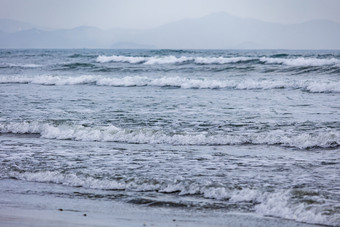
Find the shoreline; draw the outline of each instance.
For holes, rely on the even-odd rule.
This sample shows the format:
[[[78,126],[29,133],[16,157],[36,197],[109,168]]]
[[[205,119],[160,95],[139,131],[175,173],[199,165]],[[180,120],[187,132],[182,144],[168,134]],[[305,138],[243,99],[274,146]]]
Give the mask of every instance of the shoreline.
[[[24,227],[33,226],[44,226],[48,227],[61,226],[97,226],[103,227],[110,226],[114,227],[123,226],[131,227],[138,226],[187,226],[191,227],[198,226],[228,226],[232,227],[251,226],[258,227],[262,226],[293,227],[315,227],[319,225],[300,223],[290,220],[266,217],[264,218],[244,214],[227,214],[223,215],[219,212],[215,213],[211,212],[206,213],[202,212],[191,212],[187,213],[170,210],[167,212],[162,208],[156,211],[153,207],[153,212],[146,214],[145,209],[141,206],[139,212],[133,209],[123,214],[119,213],[121,212],[109,214],[68,210],[61,211],[57,210],[26,209],[18,207],[0,208],[0,226],[20,226]]]
[[[47,189],[42,195],[42,193],[27,191],[17,191],[13,186],[7,187],[2,184],[5,187],[0,190],[0,226],[20,226],[24,227],[33,226],[44,226],[48,227],[59,226],[119,226],[135,227],[136,226],[186,226],[190,227],[203,226],[226,226],[235,227],[248,226],[305,227],[319,226],[321,225],[308,224],[280,218],[264,217],[250,213],[232,213],[220,210],[207,210],[183,209],[168,207],[151,207],[140,205],[130,204],[112,200],[88,199],[71,198],[49,193]],[[11,181],[18,187],[22,188],[30,182]],[[0,183],[11,183],[10,182],[1,180]],[[48,186],[53,188],[53,185]]]

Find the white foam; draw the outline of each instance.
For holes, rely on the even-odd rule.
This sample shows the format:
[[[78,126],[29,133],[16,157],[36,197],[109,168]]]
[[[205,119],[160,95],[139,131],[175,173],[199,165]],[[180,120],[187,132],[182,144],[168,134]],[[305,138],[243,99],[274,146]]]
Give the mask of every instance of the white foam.
[[[223,187],[207,187],[209,188],[205,188],[201,189],[201,194],[202,192],[205,198],[210,198],[214,199],[221,200],[229,198],[229,196],[226,189]]]
[[[100,179],[94,178],[90,176],[86,176],[69,173],[62,173],[55,171],[46,171],[42,172],[25,172],[21,173],[17,172],[9,172],[8,175],[10,177],[14,177],[21,180],[31,181],[38,182],[46,182],[66,185],[68,186],[89,188],[93,189],[116,190],[121,190],[144,191],[157,191],[161,188],[161,184],[156,184],[144,182],[140,180],[126,182],[123,180],[118,181],[111,179]]]
[[[340,214],[335,214],[331,216],[322,214],[322,207],[308,205],[301,203],[295,204],[291,199],[290,190],[283,190],[278,192],[270,193],[263,193],[260,199],[260,204],[255,207],[257,213],[262,214],[260,215],[279,217],[309,223],[317,224],[338,225],[340,218]]]
[[[87,176],[86,178],[81,176],[77,176],[76,174],[62,174],[56,171],[47,171],[43,172],[27,172],[21,173],[15,172],[11,172],[8,174],[10,177],[14,177],[18,179],[37,182],[46,182],[66,185],[69,186],[80,187],[100,189],[110,189],[121,190],[126,188],[125,184],[112,180],[103,180],[95,179],[91,177]]]
[[[0,125],[0,132],[3,133],[25,134],[29,134],[27,133],[34,134],[40,134],[44,129],[44,128],[48,126],[48,124],[46,123],[41,123],[37,121],[31,122],[24,121],[22,122],[15,122],[5,123],[1,122]]]
[[[106,56],[102,55],[97,57],[96,61],[101,63],[114,62],[123,62],[135,64],[137,63],[141,63],[146,61],[146,58],[144,57],[139,57],[121,56],[114,55],[110,56]]]
[[[66,185],[69,186],[89,188],[96,189],[119,190],[146,191],[157,191],[167,193],[179,192],[179,195],[186,195],[199,194],[206,198],[221,200],[228,199],[231,195],[240,193],[228,191],[223,187],[213,187],[206,185],[199,185],[195,183],[187,183],[184,179],[180,180],[176,179],[172,181],[170,180],[157,183],[159,181],[147,181],[144,179],[139,179],[137,178],[132,181],[119,180],[119,181],[111,179],[96,179],[90,176],[86,176],[69,173],[62,173],[55,171],[44,171],[40,172],[9,172],[7,176],[23,180],[38,182],[46,182]]]
[[[154,86],[161,86],[161,87],[165,86],[169,86],[178,87],[186,89],[194,88],[205,89],[209,89],[224,88],[233,86],[235,85],[227,81],[222,81],[206,79],[196,79],[177,77],[163,77],[161,78],[157,78],[150,80],[149,85]]]
[[[97,78],[93,76],[78,76],[76,77],[58,76],[42,75],[40,76],[0,76],[0,83],[29,83],[33,84],[50,85],[71,85],[82,84],[93,83],[97,81]]]
[[[198,57],[193,61],[198,64],[222,64],[235,63],[245,61],[253,60],[255,58],[245,57],[228,57],[230,58],[222,57]]]
[[[245,57],[221,57],[223,56],[217,57],[191,57],[183,56],[177,57],[172,55],[166,56],[143,57],[135,57],[116,55],[110,56],[98,56],[96,61],[101,63],[114,62],[124,62],[133,64],[142,63],[146,65],[163,64],[172,64],[188,62],[193,62],[197,64],[226,64],[252,60],[255,58]]]
[[[223,88],[243,90],[252,89],[279,89],[283,88],[290,89],[300,89],[314,93],[327,92],[340,92],[340,82],[334,81],[325,81],[303,80],[296,81],[294,80],[250,80],[252,79],[244,80],[217,80],[205,78],[200,79],[180,77],[163,77],[157,78],[142,76],[128,76],[119,78],[117,77],[107,77],[86,75],[80,76],[60,76],[43,75],[39,76],[0,76],[0,83],[25,83],[45,85],[72,85],[91,84],[101,86],[119,86],[123,87],[138,86],[154,86],[163,87],[168,86],[186,89],[190,89],[194,88],[199,89],[219,89]]]
[[[144,64],[148,65],[159,64],[169,64],[182,63],[187,61],[191,61],[194,59],[192,58],[183,56],[181,57],[169,56],[165,56],[163,57],[152,57],[148,58]]]
[[[235,190],[229,191],[222,187],[214,188],[204,188],[203,191],[204,197],[221,200],[228,199],[231,203],[248,202],[258,203],[255,207],[255,212],[261,215],[277,217],[294,220],[301,222],[317,224],[336,225],[340,222],[340,214],[326,215],[322,213],[326,209],[326,206],[316,204],[312,205],[305,204],[301,202],[297,203],[292,200],[292,192],[290,189],[271,192],[265,192],[253,189],[245,188],[241,190]]]
[[[42,67],[42,65],[36,64],[32,64],[16,63],[0,63],[0,67],[12,67],[27,68],[33,68]]]
[[[330,82],[314,81],[309,83],[305,86],[305,90],[306,90],[313,93],[332,92],[340,92],[340,82]]]
[[[150,85],[150,81],[151,81],[148,77],[134,76],[135,77],[127,76],[126,77],[118,78],[98,78],[94,79],[94,83],[97,85],[104,86],[119,86],[123,87],[138,86],[146,86]]]
[[[65,140],[88,141],[105,141],[131,143],[144,144],[161,144],[184,145],[227,145],[256,144],[279,145],[284,146],[295,147],[301,149],[316,147],[328,148],[340,145],[340,132],[328,130],[316,133],[302,133],[298,134],[285,132],[279,130],[257,133],[227,134],[208,135],[204,133],[192,133],[169,135],[161,131],[146,128],[142,129],[124,129],[110,125],[108,126],[99,126],[87,127],[80,125],[69,125],[67,124],[55,125],[47,123],[42,123],[34,121],[30,122],[25,121],[23,122],[0,122],[0,133],[17,133],[21,134],[28,133],[35,133],[40,134],[42,138]]]
[[[161,86],[159,87],[167,86],[171,86],[185,88],[198,88],[207,89],[222,88],[226,87],[235,86],[234,82],[213,80],[205,79],[195,79],[176,77],[171,77],[153,78],[137,76],[128,76],[120,78],[114,78],[95,76],[76,76],[72,77],[66,76],[51,76],[47,75],[45,76],[24,77],[22,76],[0,76],[0,83],[28,83],[46,85],[67,85],[88,84],[90,83],[102,86]]]
[[[252,189],[245,188],[245,189],[240,190],[236,190],[232,192],[230,199],[231,202],[242,202],[247,201],[245,202],[257,201],[260,196],[259,193],[259,191]]]
[[[97,57],[97,62],[103,63],[112,62],[122,62],[134,64],[142,63],[147,65],[160,64],[172,64],[188,62],[192,62],[196,64],[229,64],[233,63],[244,62],[252,60],[258,60],[261,62],[269,64],[282,64],[290,66],[315,66],[340,65],[340,60],[335,58],[322,59],[320,58],[307,57],[289,58],[280,58],[262,57],[258,58],[252,57],[225,57],[221,56],[217,57],[195,57],[181,56],[177,57],[172,55],[166,56],[141,57],[137,56],[126,56],[118,55],[106,56],[102,55]]]
[[[96,60],[96,61],[101,63],[114,62],[122,62],[134,64],[143,63],[147,65],[160,64],[171,64],[180,63],[193,60],[193,58],[183,56],[181,57],[176,57],[171,55],[169,56],[165,56],[145,57],[133,57],[127,56],[114,55],[110,56],[98,56]]]
[[[53,183],[76,187],[81,187],[95,189],[137,191],[141,192],[148,191],[155,191],[168,193],[177,192],[181,195],[199,194],[205,198],[217,200],[227,200],[232,203],[238,203],[249,202],[255,204],[255,212],[260,215],[284,218],[303,222],[316,224],[337,225],[340,219],[340,214],[324,215],[323,211],[328,208],[318,204],[309,205],[301,202],[297,203],[292,200],[292,193],[290,189],[271,192],[266,192],[254,189],[245,188],[241,190],[231,190],[221,186],[217,187],[209,186],[209,182],[203,185],[199,185],[196,183],[190,183],[184,180],[186,179],[170,181],[156,181],[136,178],[132,181],[108,179],[92,178],[94,177],[70,173],[62,173],[55,171],[44,171],[40,172],[9,172],[7,175],[14,178],[28,181]]]
[[[326,59],[310,58],[298,57],[300,58],[293,58],[289,59],[283,58],[275,58],[265,57],[261,57],[260,60],[262,62],[272,64],[282,64],[290,66],[324,66],[329,65],[340,64],[340,60],[339,60],[335,58]]]

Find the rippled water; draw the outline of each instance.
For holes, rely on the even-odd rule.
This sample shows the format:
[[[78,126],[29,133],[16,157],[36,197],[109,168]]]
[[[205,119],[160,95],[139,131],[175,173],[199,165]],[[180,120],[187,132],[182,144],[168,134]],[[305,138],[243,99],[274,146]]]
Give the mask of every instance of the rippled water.
[[[145,50],[0,50],[0,181],[15,185],[15,182],[40,182],[46,184],[60,184],[66,187],[64,191],[40,191],[27,185],[27,191],[13,191],[12,193],[50,194],[70,198],[80,198],[96,200],[111,200],[150,206],[167,206],[186,209],[215,210],[247,213],[295,220],[301,222],[336,225],[340,222],[340,51],[245,51]]]

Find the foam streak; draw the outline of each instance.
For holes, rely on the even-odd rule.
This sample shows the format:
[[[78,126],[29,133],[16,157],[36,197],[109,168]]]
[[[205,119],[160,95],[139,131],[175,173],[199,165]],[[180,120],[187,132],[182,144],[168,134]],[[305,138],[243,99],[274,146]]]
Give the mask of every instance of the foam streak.
[[[40,134],[42,138],[65,140],[86,141],[104,141],[144,144],[161,144],[184,145],[240,145],[244,144],[265,145],[278,145],[305,149],[318,147],[321,148],[330,148],[340,146],[340,133],[336,131],[326,131],[318,133],[307,133],[296,134],[292,132],[284,132],[279,130],[275,130],[267,132],[235,134],[225,134],[209,135],[202,133],[190,133],[169,135],[161,131],[156,131],[148,128],[131,130],[117,127],[112,125],[106,126],[97,126],[87,127],[80,125],[72,125],[66,124],[56,125],[49,123],[44,123],[35,121],[31,122],[23,121],[25,122],[0,122],[0,133],[7,133],[22,134],[31,133]]]

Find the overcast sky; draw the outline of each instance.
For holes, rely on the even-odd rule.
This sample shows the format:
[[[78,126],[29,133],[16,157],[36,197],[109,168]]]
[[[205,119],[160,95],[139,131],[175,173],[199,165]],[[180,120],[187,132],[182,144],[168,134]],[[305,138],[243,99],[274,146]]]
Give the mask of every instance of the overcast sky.
[[[152,28],[167,23],[185,18],[194,18],[204,16],[216,12],[224,11],[233,15],[243,17],[249,17],[272,22],[277,22],[286,24],[302,22],[313,19],[327,19],[340,23],[340,0],[0,0],[0,18],[9,18],[31,23],[35,25],[51,28],[70,28],[82,25],[95,26],[106,29],[119,27],[126,28],[135,28],[139,29]]]

